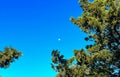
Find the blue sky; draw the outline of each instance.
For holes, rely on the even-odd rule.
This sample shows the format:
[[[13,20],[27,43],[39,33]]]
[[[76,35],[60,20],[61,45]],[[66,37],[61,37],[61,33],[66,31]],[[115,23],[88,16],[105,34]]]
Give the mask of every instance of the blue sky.
[[[11,63],[11,66],[7,69],[0,69],[0,75],[2,75],[2,77],[55,77],[56,73],[53,69],[52,70],[50,65],[51,61],[51,53],[53,49],[57,49],[62,52],[61,53],[65,55],[66,58],[70,58],[73,54],[73,50],[76,49],[80,49],[86,45],[88,43],[84,41],[85,33],[81,32],[79,28],[72,23],[69,19],[72,16],[76,18],[82,14],[82,10],[79,5],[77,0],[28,0],[1,0],[0,3],[0,50],[3,50],[7,45],[7,47],[11,46],[15,48],[23,53],[23,56],[21,57],[13,63]],[[60,41],[57,39],[61,39]]]

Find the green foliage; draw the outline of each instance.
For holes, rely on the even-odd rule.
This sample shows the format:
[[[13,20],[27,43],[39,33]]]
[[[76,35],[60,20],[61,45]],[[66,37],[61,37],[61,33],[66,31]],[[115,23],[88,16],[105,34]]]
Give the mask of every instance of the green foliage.
[[[90,2],[87,0],[79,0],[79,2],[81,5],[81,7],[83,10],[84,11],[81,17],[80,16],[76,19],[72,17],[71,20],[74,24],[78,26],[81,30],[88,34],[88,37],[85,38],[86,41],[92,41],[96,42],[92,45],[87,45],[86,48],[86,52],[88,52],[88,54],[87,55],[83,49],[79,50],[74,50],[74,56],[68,60],[67,59],[63,59],[64,56],[59,54],[58,50],[53,50],[52,55],[52,68],[56,70],[58,72],[57,77],[120,77],[120,71],[117,72],[119,73],[115,73],[113,72],[117,69],[115,68],[120,69],[120,29],[120,2],[118,2],[115,0],[94,0],[94,2]],[[73,61],[77,62],[74,64],[72,64]]]
[[[0,52],[0,68],[8,68],[10,65],[10,63],[15,61],[15,59],[18,59],[22,54],[23,53],[19,52],[15,49],[10,47],[11,48],[6,48],[8,47],[4,48],[4,51],[2,52]]]

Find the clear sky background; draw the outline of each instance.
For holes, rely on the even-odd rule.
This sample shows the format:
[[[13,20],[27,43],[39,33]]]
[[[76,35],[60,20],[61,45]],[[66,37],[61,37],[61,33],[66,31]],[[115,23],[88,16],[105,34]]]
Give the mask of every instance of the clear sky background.
[[[82,14],[82,8],[81,10],[79,3],[78,5],[78,0],[0,0],[0,50],[3,51],[4,47],[7,47],[11,46],[15,48],[23,53],[23,56],[21,57],[13,63],[12,62],[10,67],[6,69],[0,69],[0,75],[3,77],[55,77],[56,73],[50,66],[51,62],[51,53],[53,49],[57,49],[62,52],[60,53],[65,55],[65,58],[69,58],[74,55],[73,54],[73,50],[76,49],[80,50],[78,49],[84,48],[87,43],[87,42],[84,41],[84,37],[87,35],[82,32],[81,32],[79,28],[72,23],[69,19],[72,16],[76,18]]]

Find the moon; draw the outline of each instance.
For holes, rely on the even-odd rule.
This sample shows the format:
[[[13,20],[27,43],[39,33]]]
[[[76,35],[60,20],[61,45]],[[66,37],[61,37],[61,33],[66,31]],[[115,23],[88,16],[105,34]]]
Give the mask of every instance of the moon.
[[[61,38],[58,38],[58,41],[61,41]]]

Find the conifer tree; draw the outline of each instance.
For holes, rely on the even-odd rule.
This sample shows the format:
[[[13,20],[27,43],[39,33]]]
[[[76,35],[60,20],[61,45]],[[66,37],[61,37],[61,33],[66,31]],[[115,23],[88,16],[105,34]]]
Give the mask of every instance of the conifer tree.
[[[86,46],[86,50],[83,49],[79,50],[74,50],[74,56],[69,59],[64,59],[64,56],[60,54],[61,53],[57,50],[53,50],[52,53],[52,61],[51,65],[53,69],[57,71],[59,73],[55,76],[58,77],[120,77],[120,37],[120,1],[118,0],[95,0],[92,2],[91,2],[87,0],[79,0],[79,3],[81,7],[83,10],[82,16],[78,16],[78,18],[76,19],[72,17],[71,16],[71,21],[76,25],[83,31],[89,35],[86,37],[85,38],[86,41],[91,41],[95,42],[94,44]],[[116,73],[115,70],[118,70]],[[86,51],[87,53],[84,52]],[[72,62],[74,61],[75,63]]]
[[[6,47],[5,46],[4,51],[0,51],[0,68],[8,68],[10,65],[10,63],[14,62],[16,58],[17,60],[22,54],[22,53],[11,47]]]

